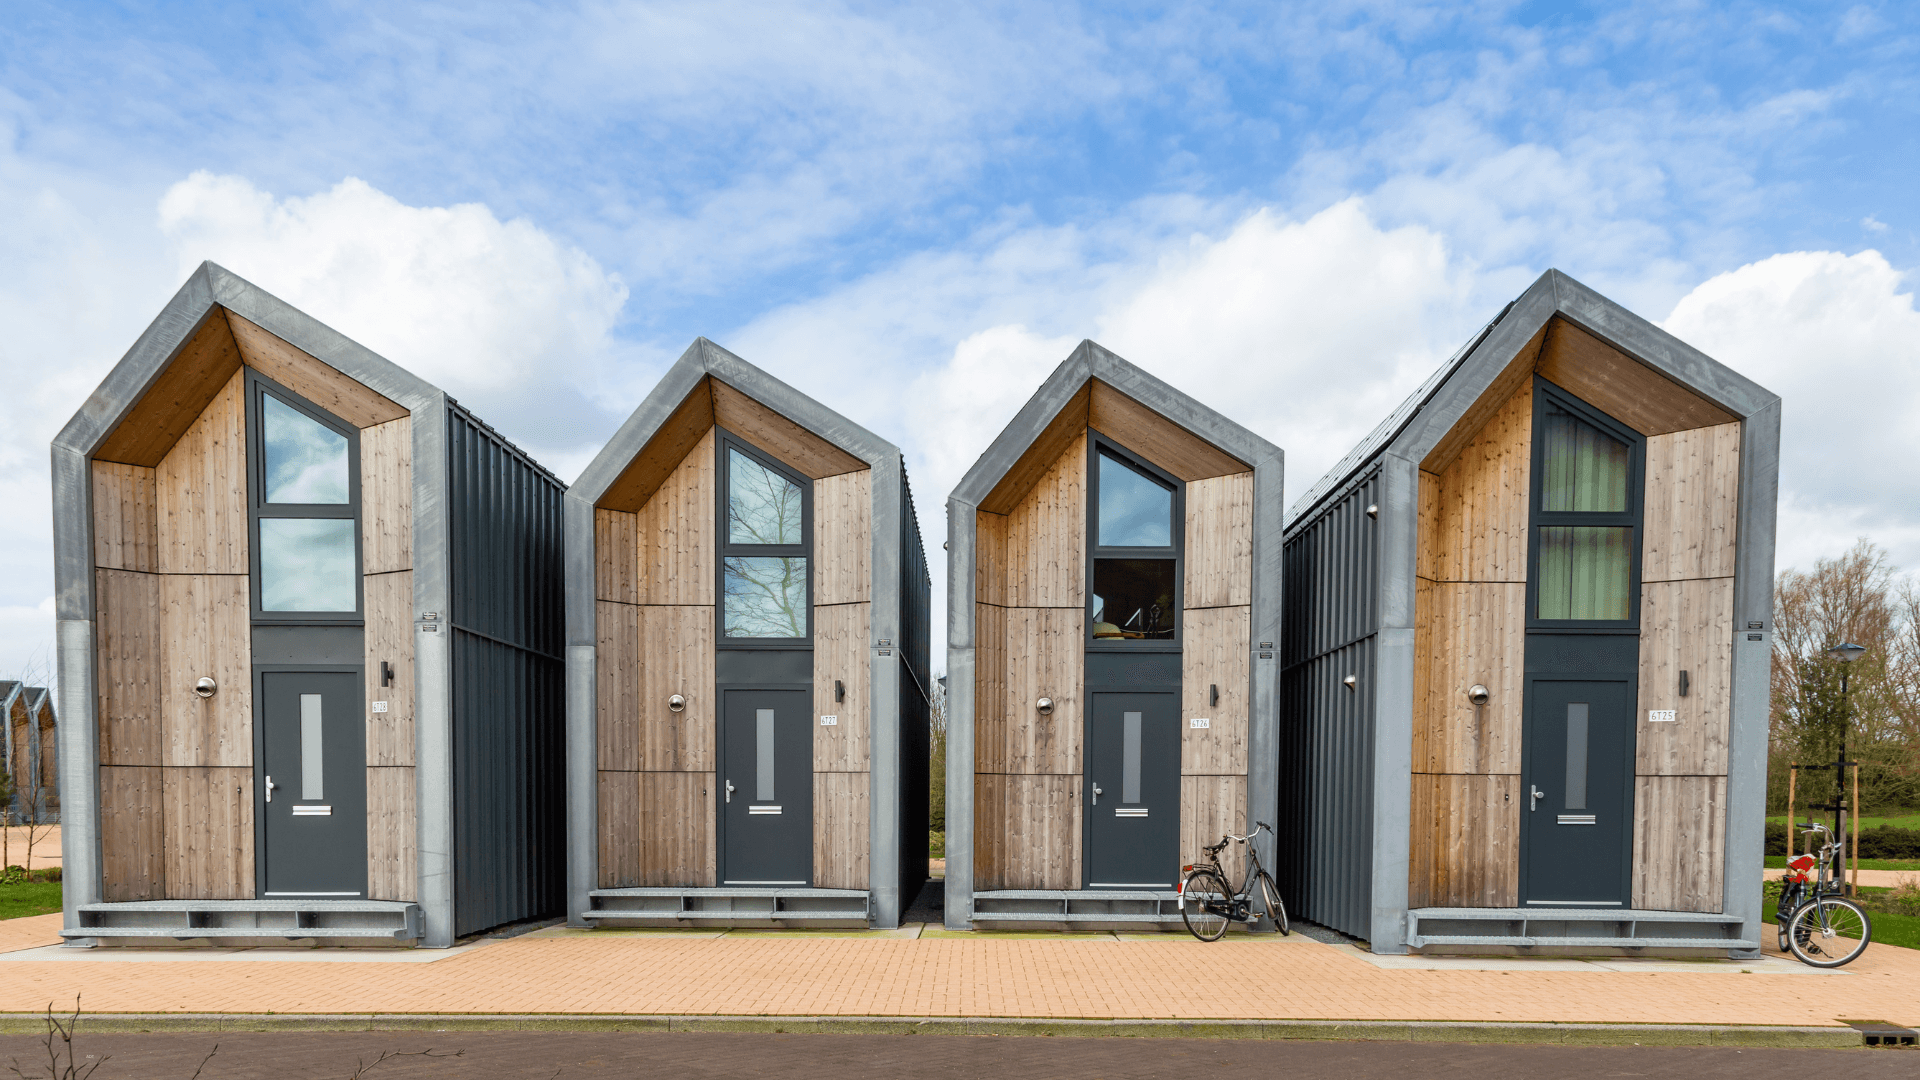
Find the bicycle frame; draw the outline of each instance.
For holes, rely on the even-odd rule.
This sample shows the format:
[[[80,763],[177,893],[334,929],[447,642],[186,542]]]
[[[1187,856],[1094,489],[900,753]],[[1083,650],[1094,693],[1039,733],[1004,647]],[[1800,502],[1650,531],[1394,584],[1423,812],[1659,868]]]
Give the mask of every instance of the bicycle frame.
[[[1830,878],[1830,871],[1836,864],[1844,843],[1836,838],[1826,825],[1817,822],[1806,825],[1806,832],[1826,836],[1815,858],[1815,880],[1811,883],[1783,878],[1781,896],[1776,908],[1776,919],[1783,932],[1793,913],[1806,903],[1817,901],[1828,896],[1844,896],[1844,885]],[[1822,930],[1828,929],[1824,909],[1821,913]],[[1787,857],[1790,863],[1796,856],[1790,851]]]
[[[1248,855],[1243,883],[1228,900],[1231,910],[1225,914],[1227,918],[1248,921],[1245,914],[1250,914],[1255,887],[1265,870],[1259,859],[1257,845],[1250,842],[1263,831],[1271,831],[1267,825],[1260,824],[1254,831],[1244,836],[1226,835],[1219,850],[1207,850],[1207,868],[1211,869],[1223,883],[1230,881],[1220,863],[1219,852],[1224,849],[1226,839],[1245,846]],[[1261,917],[1271,917],[1273,912],[1262,910]],[[1261,899],[1264,906],[1267,898],[1263,895]],[[1184,889],[1185,874],[1181,882]]]

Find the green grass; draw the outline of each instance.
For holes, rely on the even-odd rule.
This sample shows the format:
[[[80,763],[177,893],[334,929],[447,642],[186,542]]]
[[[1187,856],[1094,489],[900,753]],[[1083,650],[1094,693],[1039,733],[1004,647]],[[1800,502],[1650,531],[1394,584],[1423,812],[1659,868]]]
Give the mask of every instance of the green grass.
[[[1889,825],[1900,828],[1913,829],[1920,829],[1920,811],[1897,810],[1890,816],[1862,815],[1859,820],[1863,829]],[[1820,821],[1832,826],[1831,814],[1823,812],[1810,819],[1806,815],[1809,811],[1802,811],[1797,818],[1803,822],[1809,820]],[[1770,823],[1785,824],[1789,819],[1784,815],[1774,815],[1767,818]]]
[[[0,884],[0,920],[54,913],[62,910],[62,885],[56,882],[30,882],[15,884]]]
[[[942,859],[946,857],[945,846],[945,831],[929,831],[929,858]]]
[[[1873,932],[1871,945],[1885,945],[1920,950],[1920,916],[1869,911]],[[1770,896],[1764,899],[1762,907],[1763,920],[1768,924],[1776,924],[1774,899]],[[1861,887],[1861,899],[1869,905],[1874,897],[1891,892],[1886,887]]]
[[[1864,858],[1858,861],[1860,869],[1867,870],[1920,871],[1920,860],[1880,859],[1870,859]],[[1786,864],[1786,856],[1764,856],[1764,867],[1775,869],[1784,869]]]

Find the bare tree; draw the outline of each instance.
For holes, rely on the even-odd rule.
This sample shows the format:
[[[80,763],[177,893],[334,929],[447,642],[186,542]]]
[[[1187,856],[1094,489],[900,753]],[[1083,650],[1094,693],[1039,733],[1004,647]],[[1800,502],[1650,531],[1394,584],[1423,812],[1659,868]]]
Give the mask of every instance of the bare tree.
[[[1916,682],[1920,682],[1920,650],[1916,638],[1920,599],[1910,585],[1897,591],[1897,572],[1881,549],[1864,538],[1842,556],[1817,561],[1812,571],[1785,570],[1777,578],[1770,745],[1771,803],[1784,807],[1787,764],[1822,765],[1836,760],[1844,738],[1849,759],[1861,761],[1861,800],[1868,806],[1911,806],[1920,800],[1920,730],[1916,730]],[[1843,641],[1865,646],[1867,653],[1847,667],[1851,693],[1844,700],[1841,691],[1842,664],[1827,657],[1824,650]],[[1834,780],[1815,781],[1808,777],[1802,806],[1832,791]]]

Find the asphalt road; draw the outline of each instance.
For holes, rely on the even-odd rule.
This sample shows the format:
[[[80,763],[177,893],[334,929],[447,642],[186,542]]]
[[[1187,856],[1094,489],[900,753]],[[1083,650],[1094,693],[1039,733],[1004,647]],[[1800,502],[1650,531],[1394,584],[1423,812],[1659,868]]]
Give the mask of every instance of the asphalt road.
[[[1097,1037],[1090,1038],[682,1033],[556,1033],[522,1032],[318,1034],[306,1033],[87,1035],[84,1023],[74,1043],[82,1067],[105,1059],[89,1080],[189,1080],[217,1043],[218,1051],[200,1073],[201,1080],[330,1080],[352,1078],[363,1065],[368,1080],[483,1078],[668,1077],[684,1080],[712,1077],[853,1078],[880,1077],[922,1080],[951,1077],[1179,1078],[1185,1080],[1223,1068],[1307,1070],[1318,1080],[1455,1076],[1477,1080],[1635,1077],[1700,1079],[1842,1074],[1850,1080],[1910,1080],[1920,1073],[1920,1049],[1832,1050],[1532,1046],[1288,1041],[1276,1042]],[[45,1049],[34,1036],[0,1036],[0,1071],[14,1061],[26,1077],[50,1076]],[[430,1049],[438,1056],[400,1056],[374,1064],[384,1051],[415,1055]]]

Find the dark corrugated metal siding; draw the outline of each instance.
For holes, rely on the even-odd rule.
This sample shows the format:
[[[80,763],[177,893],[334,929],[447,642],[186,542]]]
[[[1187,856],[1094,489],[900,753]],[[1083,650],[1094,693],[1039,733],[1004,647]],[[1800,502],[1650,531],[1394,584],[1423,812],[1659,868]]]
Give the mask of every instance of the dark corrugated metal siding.
[[[903,464],[900,551],[901,635],[899,652],[902,672],[900,683],[900,768],[902,809],[900,843],[900,901],[903,909],[911,904],[928,877],[930,750],[930,657],[931,581],[915,506]]]
[[[564,907],[564,590],[562,544],[562,502],[565,485],[463,409],[448,402],[449,625],[452,653],[454,934],[465,935],[497,925],[561,913]]]
[[[1284,542],[1284,615],[1282,649],[1279,883],[1291,910],[1304,918],[1364,939],[1371,935],[1375,657],[1377,644],[1379,551],[1376,520],[1365,513],[1381,496],[1377,469],[1310,519],[1289,530]],[[1357,680],[1352,690],[1343,682],[1349,674]]]

